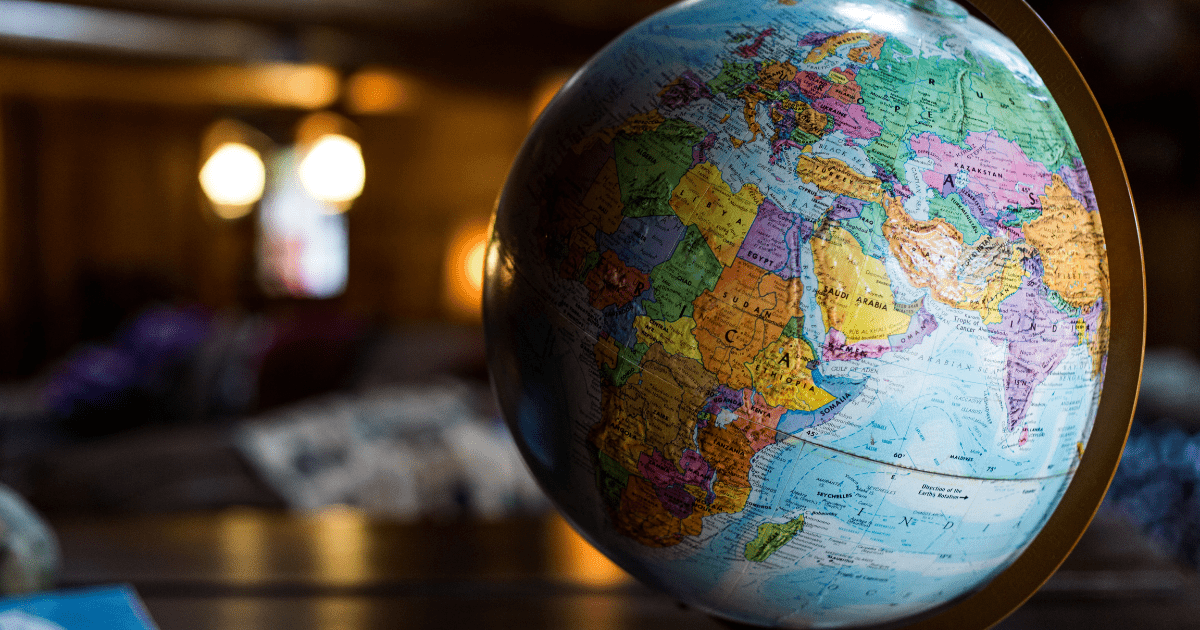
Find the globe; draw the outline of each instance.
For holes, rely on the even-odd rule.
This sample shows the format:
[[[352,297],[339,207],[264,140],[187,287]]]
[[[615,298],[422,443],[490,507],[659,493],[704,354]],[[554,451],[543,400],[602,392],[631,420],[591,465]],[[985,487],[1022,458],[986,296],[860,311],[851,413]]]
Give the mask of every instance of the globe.
[[[584,536],[631,574],[694,607],[736,623],[783,627],[856,627],[921,621],[971,604],[981,615],[957,614],[969,624],[989,625],[1029,595],[1065,555],[1099,502],[1125,437],[1140,364],[1140,253],[1124,176],[1105,130],[1076,134],[1067,119],[1087,96],[1057,72],[1054,92],[1019,48],[998,31],[947,0],[756,1],[691,0],[652,16],[611,43],[570,80],[533,126],[500,198],[488,252],[484,310],[491,371],[502,410],[531,469],[562,512]]]

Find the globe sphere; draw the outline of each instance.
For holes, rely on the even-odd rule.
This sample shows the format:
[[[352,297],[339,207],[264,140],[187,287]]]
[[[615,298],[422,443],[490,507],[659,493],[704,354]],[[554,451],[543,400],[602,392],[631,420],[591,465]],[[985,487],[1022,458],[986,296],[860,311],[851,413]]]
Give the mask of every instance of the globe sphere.
[[[741,2],[693,0],[653,15],[606,47],[567,84],[534,125],[499,201],[488,257],[484,308],[490,364],[500,404],[532,471],[569,520],[595,545],[634,575],[689,604],[726,619],[767,627],[856,627],[914,620],[975,593],[1016,560],[1055,511],[1088,445],[1107,366],[1111,303],[1106,243],[1093,187],[1078,144],[1045,84],[1019,50],[1001,34],[950,1],[857,0]]]

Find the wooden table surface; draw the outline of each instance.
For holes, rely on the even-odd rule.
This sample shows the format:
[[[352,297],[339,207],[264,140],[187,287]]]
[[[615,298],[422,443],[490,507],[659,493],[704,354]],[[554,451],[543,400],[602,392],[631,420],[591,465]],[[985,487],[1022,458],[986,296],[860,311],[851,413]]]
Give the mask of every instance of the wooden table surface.
[[[372,520],[348,509],[300,515],[265,510],[235,509],[205,513],[145,516],[94,516],[51,519],[64,550],[63,587],[124,582],[134,584],[161,630],[270,629],[358,630],[391,628],[652,629],[720,629],[720,624],[640,585],[595,552],[556,517],[504,521],[405,524]],[[1133,530],[1119,520],[1102,519],[1089,533],[1061,571],[1027,605],[999,626],[1004,629],[1200,628],[1200,589],[1193,575],[1157,556]]]

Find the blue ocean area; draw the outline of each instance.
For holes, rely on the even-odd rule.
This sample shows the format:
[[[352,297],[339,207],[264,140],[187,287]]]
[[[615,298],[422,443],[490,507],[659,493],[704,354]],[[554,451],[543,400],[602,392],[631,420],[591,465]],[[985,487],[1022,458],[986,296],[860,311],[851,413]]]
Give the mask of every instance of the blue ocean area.
[[[842,543],[823,546],[804,562],[808,567],[766,575],[756,589],[762,596],[764,613],[774,605],[792,602],[797,610],[806,605],[812,610],[853,611],[873,602],[898,602],[897,606],[943,601],[970,590],[1007,564],[1007,559],[1030,540],[1059,496],[1066,479],[1043,481],[1030,508],[993,518],[962,519],[929,512],[937,505],[923,505],[924,511],[917,513],[904,493],[914,493],[921,483],[937,484],[939,477],[867,461],[810,444],[797,442],[778,446],[762,468],[765,478],[750,496],[736,526],[724,528],[708,546],[713,555],[739,559],[760,523],[782,522],[802,513],[814,519],[823,514],[834,517],[821,535]],[[823,499],[814,490],[822,485],[819,480],[841,481],[850,499]],[[992,489],[971,512],[987,510],[990,500],[1031,489],[1015,487]],[[888,554],[871,563],[873,547],[896,550],[913,554],[906,559]],[[880,491],[862,492],[862,488],[896,489],[901,487],[899,500]],[[935,566],[944,561],[954,563],[955,569],[940,571]],[[897,474],[907,478],[902,485],[888,484]],[[982,489],[977,485],[965,491],[971,493]]]
[[[730,40],[729,33],[745,33],[747,24],[778,24],[788,22],[807,25],[811,31],[835,31],[846,30],[848,24],[836,22],[817,12],[804,11],[803,7],[766,4],[729,3],[723,5],[710,2],[703,12],[688,11],[686,6],[666,10],[647,19],[639,28],[639,40],[663,39],[663,59],[676,59],[695,68],[713,63],[713,40]],[[792,36],[802,36],[808,33],[777,33],[772,43],[770,37],[763,47],[796,48],[797,41]],[[728,43],[732,47],[744,45],[749,40]],[[798,55],[791,63],[803,63],[803,55]],[[643,56],[653,57],[653,51]]]

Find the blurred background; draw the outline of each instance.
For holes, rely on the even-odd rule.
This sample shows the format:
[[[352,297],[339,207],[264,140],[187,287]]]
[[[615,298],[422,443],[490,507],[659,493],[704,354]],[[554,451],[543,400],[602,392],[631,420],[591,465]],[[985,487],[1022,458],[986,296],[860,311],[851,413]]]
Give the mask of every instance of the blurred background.
[[[0,346],[0,477],[46,510],[163,510],[291,500],[236,469],[265,433],[235,433],[247,418],[267,420],[309,453],[295,476],[348,470],[346,458],[323,451],[350,448],[292,434],[307,418],[328,417],[330,405],[379,425],[374,434],[439,431],[418,426],[434,414],[452,414],[501,433],[488,397],[479,310],[483,244],[491,211],[507,169],[533,119],[568,75],[606,41],[663,3],[424,1],[79,3],[16,2],[0,4]],[[438,506],[394,506],[395,516],[478,511],[463,496]],[[346,489],[365,480],[356,477],[304,505],[361,502]],[[229,459],[213,455],[227,441],[242,451]]]
[[[523,468],[490,400],[478,310],[483,246],[490,212],[511,161],[538,112],[575,68],[628,26],[669,3],[659,0],[91,0],[67,3],[0,0],[0,480],[33,504],[59,532],[64,563],[59,585],[132,581],[164,627],[275,627],[273,618],[297,627],[384,627],[400,611],[426,623],[446,613],[438,602],[473,597],[493,602],[490,619],[564,628],[707,621],[639,590],[556,519]],[[1200,563],[1200,498],[1192,496],[1200,463],[1200,404],[1193,382],[1200,377],[1200,213],[1195,186],[1200,157],[1200,4],[1192,0],[1039,0],[1031,3],[1065,44],[1091,85],[1123,154],[1142,223],[1149,303],[1147,382],[1130,448],[1105,510],[1113,519],[1145,533],[1149,545],[1181,567]],[[1177,573],[1154,573],[1135,593],[1182,593]],[[399,609],[354,608],[383,594]],[[533,590],[552,604],[522,608]]]

